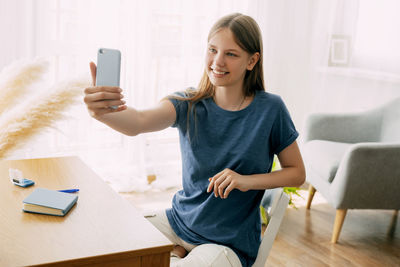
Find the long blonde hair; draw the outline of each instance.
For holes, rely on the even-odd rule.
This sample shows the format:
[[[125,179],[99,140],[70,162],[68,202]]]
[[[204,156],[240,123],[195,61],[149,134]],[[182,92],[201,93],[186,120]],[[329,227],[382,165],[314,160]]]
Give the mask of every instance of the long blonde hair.
[[[262,46],[263,48],[261,32],[257,23],[252,17],[238,13],[234,13],[220,18],[212,27],[208,35],[208,41],[218,32],[222,29],[227,28],[231,30],[237,44],[244,50],[251,55],[258,52],[260,56],[258,61],[251,71],[247,70],[244,78],[243,87],[243,92],[245,96],[251,96],[255,95],[256,91],[265,91],[263,73]],[[191,110],[193,107],[193,113],[195,118],[195,104],[203,99],[215,96],[215,87],[211,82],[205,69],[203,75],[199,83],[197,90],[190,88],[186,90],[186,97],[184,98],[173,96],[176,99],[188,101],[187,126],[187,130],[189,133],[189,119]]]

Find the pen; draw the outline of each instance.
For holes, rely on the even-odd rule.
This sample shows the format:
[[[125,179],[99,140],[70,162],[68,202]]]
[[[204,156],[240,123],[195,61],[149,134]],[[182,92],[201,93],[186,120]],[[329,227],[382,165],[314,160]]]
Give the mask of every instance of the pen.
[[[79,191],[79,189],[67,189],[65,190],[58,190],[58,192],[70,193],[74,193]]]

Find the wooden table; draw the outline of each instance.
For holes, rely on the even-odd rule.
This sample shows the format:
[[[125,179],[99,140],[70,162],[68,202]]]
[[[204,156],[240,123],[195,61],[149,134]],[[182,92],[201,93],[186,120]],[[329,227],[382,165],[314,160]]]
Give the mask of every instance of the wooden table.
[[[79,266],[83,265],[98,266],[169,266],[169,255],[173,247],[170,241],[166,238],[129,203],[110,188],[88,167],[79,158],[73,157],[55,158],[8,161],[0,161],[0,266],[24,266],[28,265],[53,266]],[[35,189],[39,187],[57,190],[61,189],[80,188],[79,197],[77,203],[65,217],[61,217],[28,213],[22,212],[22,200]],[[22,171],[25,178],[34,180],[36,185],[26,188],[15,186],[10,182],[8,172],[9,168],[16,168]]]

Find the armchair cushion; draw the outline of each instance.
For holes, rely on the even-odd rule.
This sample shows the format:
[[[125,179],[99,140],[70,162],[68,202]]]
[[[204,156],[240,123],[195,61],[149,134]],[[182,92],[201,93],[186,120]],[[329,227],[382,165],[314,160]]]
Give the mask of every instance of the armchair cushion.
[[[329,141],[317,140],[313,140],[308,142],[304,146],[304,156],[306,163],[307,168],[310,168],[314,172],[322,179],[330,183],[332,182],[335,176],[342,158],[345,153],[349,148],[353,144]]]
[[[360,143],[352,146],[344,155],[334,180],[330,185],[328,198],[330,199],[334,207],[342,209],[346,208],[355,209],[400,209],[400,203],[399,193],[400,185],[399,181],[400,175],[399,158],[400,160],[400,144],[370,143]]]

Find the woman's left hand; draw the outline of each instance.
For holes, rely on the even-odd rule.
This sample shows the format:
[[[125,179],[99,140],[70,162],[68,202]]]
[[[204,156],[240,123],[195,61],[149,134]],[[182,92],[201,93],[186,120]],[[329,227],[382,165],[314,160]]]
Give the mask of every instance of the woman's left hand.
[[[249,191],[246,187],[245,177],[227,168],[210,178],[209,179],[210,182],[206,192],[211,192],[213,189],[215,197],[220,197],[224,199],[228,197],[229,193],[234,189],[237,189],[243,192]]]

